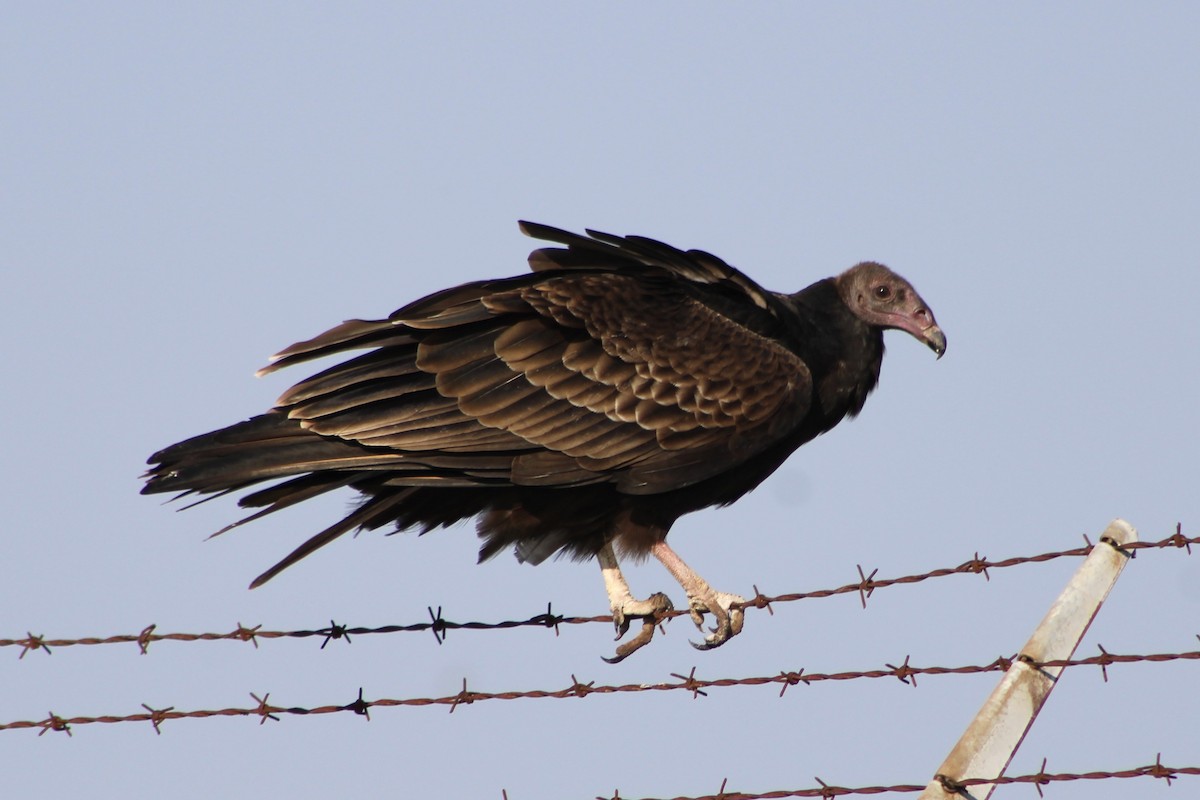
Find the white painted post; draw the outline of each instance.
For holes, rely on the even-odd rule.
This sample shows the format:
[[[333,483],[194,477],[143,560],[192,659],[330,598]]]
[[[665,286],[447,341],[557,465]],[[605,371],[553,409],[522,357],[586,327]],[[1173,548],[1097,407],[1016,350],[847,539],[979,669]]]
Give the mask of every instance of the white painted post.
[[[965,793],[949,791],[940,779],[947,778],[949,783],[970,779],[1001,777],[1061,674],[1063,667],[1034,667],[1030,663],[1070,659],[1130,556],[1122,548],[1138,540],[1137,531],[1124,520],[1116,519],[1109,526],[1048,612],[1007,672],[920,796],[918,800],[988,800],[996,784],[978,784],[967,787]]]

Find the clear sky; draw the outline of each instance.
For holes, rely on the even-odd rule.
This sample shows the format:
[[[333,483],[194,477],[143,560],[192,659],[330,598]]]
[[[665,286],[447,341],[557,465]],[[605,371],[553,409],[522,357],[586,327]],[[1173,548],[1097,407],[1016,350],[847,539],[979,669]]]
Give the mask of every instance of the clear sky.
[[[1077,546],[1122,515],[1148,539],[1197,532],[1200,370],[1200,7],[1189,3],[877,3],[731,4],[673,3],[9,4],[0,35],[0,260],[4,380],[0,636],[103,636],[141,631],[230,631],[238,622],[278,629],[421,622],[438,605],[454,621],[524,619],[546,609],[591,616],[608,610],[593,564],[520,565],[508,555],[476,567],[473,530],[341,540],[252,593],[249,580],[342,511],[349,496],[332,497],[204,542],[239,513],[228,498],[182,513],[138,493],[144,459],[159,447],[263,411],[304,369],[253,379],[268,354],[350,317],[377,317],[439,287],[523,271],[529,247],[514,220],[641,234],[719,254],[769,288],[792,291],[865,259],[881,260],[909,278],[933,307],[950,341],[942,361],[903,334],[890,334],[881,385],[860,417],[803,448],[763,487],[731,508],[684,517],[670,541],[719,590],[776,594],[838,586],[877,566],[880,577]],[[0,769],[10,796],[335,797],[590,798],[688,795],[815,786],[924,783],[998,679],[993,674],[812,684],[718,689],[694,701],[686,692],[477,703],[448,715],[445,707],[377,709],[371,715],[201,720],[76,727],[73,736],[0,731]],[[306,708],[367,698],[449,696],[462,687],[498,691],[667,681],[672,672],[710,678],[882,668],[883,664],[981,664],[1017,651],[1079,562],[1063,560],[876,591],[864,612],[855,594],[750,613],[744,634],[716,652],[693,652],[686,619],[627,662],[610,667],[611,630],[599,624],[533,631],[367,636],[319,650],[314,639],[208,643],[59,648],[50,655],[0,648],[0,721],[139,712],[142,704],[191,710],[251,705],[250,692]],[[1198,662],[1177,663],[1068,670],[1011,771],[1121,769],[1154,761],[1200,765]],[[1149,551],[1130,565],[1081,648],[1081,654],[1194,651],[1200,613],[1200,556]],[[1197,791],[1197,778],[1172,787],[1154,781],[1054,785],[1051,798],[1174,797]],[[628,570],[635,592],[680,591],[653,562]]]

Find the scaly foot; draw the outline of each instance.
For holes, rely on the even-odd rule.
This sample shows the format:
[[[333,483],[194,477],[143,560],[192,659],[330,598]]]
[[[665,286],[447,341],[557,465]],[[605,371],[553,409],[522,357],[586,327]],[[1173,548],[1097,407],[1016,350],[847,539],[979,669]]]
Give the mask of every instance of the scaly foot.
[[[612,612],[617,640],[621,639],[629,629],[630,619],[642,618],[642,628],[634,638],[617,647],[615,655],[611,658],[602,657],[607,663],[618,663],[651,641],[656,627],[662,619],[662,615],[673,611],[673,604],[665,594],[659,592],[642,601],[629,597],[620,602],[612,604]]]

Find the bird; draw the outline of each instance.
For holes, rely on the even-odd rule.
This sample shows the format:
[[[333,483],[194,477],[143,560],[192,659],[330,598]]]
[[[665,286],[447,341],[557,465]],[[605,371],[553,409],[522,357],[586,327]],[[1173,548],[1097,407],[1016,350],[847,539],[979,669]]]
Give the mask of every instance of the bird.
[[[686,513],[733,503],[771,475],[797,448],[859,413],[879,380],[886,329],[905,331],[942,358],[947,341],[929,306],[908,281],[878,262],[865,261],[792,294],[768,291],[720,258],[699,249],[681,250],[653,239],[587,230],[582,235],[523,220],[520,231],[547,244],[528,255],[529,272],[511,277],[474,281],[420,298],[380,320],[352,319],[277,353],[259,375],[329,355],[347,358],[289,388],[266,413],[161,449],[149,458],[142,494],[173,492],[205,500],[249,489],[238,505],[254,511],[214,535],[344,486],[358,491],[359,501],[343,518],[309,538],[251,582],[253,589],[347,532],[379,529],[428,531],[475,518],[482,562],[511,548],[520,562],[537,565],[554,555],[599,562],[618,642],[638,619],[642,630],[604,660],[616,663],[644,646],[674,606],[665,593],[634,597],[618,560],[654,556],[682,586],[691,618],[704,634],[704,614],[714,618],[698,649],[719,647],[743,630],[745,598],[713,589],[665,541],[675,521]]]

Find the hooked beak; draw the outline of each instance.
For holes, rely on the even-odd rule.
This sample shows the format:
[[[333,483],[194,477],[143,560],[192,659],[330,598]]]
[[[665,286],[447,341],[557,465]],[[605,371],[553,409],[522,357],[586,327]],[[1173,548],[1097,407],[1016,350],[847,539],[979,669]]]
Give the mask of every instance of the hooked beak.
[[[938,359],[942,357],[946,351],[947,343],[946,337],[944,333],[938,325],[934,324],[926,328],[921,331],[920,338],[930,349],[934,351]]]

